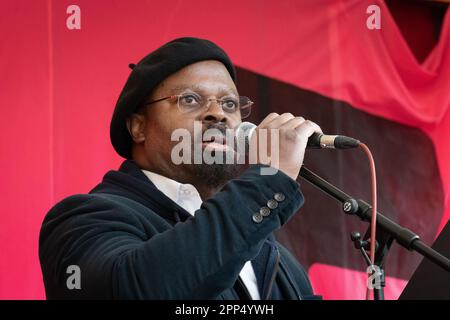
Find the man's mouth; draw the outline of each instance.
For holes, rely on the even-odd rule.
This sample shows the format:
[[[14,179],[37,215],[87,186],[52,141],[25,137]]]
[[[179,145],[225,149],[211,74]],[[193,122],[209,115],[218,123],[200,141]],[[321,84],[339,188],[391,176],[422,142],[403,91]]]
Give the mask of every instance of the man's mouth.
[[[218,136],[214,136],[209,139],[205,140],[202,141],[202,148],[203,150],[207,148],[212,149],[218,151],[222,151],[233,150],[226,144],[226,140],[225,136],[217,135]]]

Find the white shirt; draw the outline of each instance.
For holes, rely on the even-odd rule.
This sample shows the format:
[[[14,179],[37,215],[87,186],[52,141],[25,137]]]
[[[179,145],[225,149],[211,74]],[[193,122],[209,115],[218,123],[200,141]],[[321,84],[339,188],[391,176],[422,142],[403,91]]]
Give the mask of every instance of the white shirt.
[[[202,201],[200,195],[195,187],[190,184],[182,184],[172,179],[166,177],[146,170],[142,170],[143,172],[156,187],[169,198],[187,211],[193,216],[195,216],[195,211],[201,208]],[[239,275],[250,294],[253,300],[261,300],[258,288],[256,276],[250,261],[247,261],[241,271]]]

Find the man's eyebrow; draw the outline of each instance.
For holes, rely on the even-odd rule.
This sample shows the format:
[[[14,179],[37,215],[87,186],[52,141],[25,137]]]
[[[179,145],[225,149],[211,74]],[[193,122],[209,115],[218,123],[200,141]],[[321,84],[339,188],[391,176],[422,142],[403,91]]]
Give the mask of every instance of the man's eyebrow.
[[[183,91],[187,89],[201,93],[204,93],[204,89],[201,85],[197,85],[196,84],[192,85],[181,85],[173,87],[169,90],[169,94],[171,95],[178,94]],[[222,94],[232,94],[237,95],[237,93],[234,89],[226,87],[220,87],[219,89],[219,93]]]
[[[196,91],[201,91],[201,87],[197,85],[181,85],[173,87],[169,90],[170,95],[171,94],[178,94],[178,93],[187,89],[190,89]]]

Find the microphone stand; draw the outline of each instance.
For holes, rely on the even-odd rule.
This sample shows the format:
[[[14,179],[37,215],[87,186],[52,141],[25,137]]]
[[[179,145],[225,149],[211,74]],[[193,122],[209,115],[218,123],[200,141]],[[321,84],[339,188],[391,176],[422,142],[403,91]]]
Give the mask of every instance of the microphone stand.
[[[374,293],[375,300],[384,300],[383,288],[385,284],[385,280],[383,268],[385,258],[391,245],[394,240],[403,247],[411,251],[415,251],[435,264],[438,265],[448,272],[450,272],[450,260],[422,242],[419,236],[410,230],[401,226],[378,212],[377,213],[377,242],[377,246],[374,264],[379,268],[380,285],[375,288]],[[302,165],[300,172],[301,177],[322,191],[338,201],[341,202],[344,213],[357,216],[362,220],[370,223],[372,215],[372,206],[360,199],[356,200]],[[365,253],[364,249],[368,247],[368,241],[361,241],[358,233],[352,233],[352,239],[355,243],[355,247]],[[369,227],[366,237],[370,231]]]

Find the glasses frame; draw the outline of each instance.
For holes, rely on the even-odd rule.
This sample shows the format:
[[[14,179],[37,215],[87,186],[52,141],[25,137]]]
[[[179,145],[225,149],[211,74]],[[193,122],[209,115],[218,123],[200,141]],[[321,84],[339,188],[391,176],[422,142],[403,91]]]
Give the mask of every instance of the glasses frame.
[[[177,99],[177,106],[181,113],[190,113],[188,112],[182,111],[182,110],[179,103],[180,98],[188,94],[179,94],[177,95],[173,95],[165,97],[159,99],[144,103],[143,107],[144,106],[147,106],[155,103],[170,99],[174,100]],[[248,99],[248,103],[244,106],[243,107],[239,106],[240,114],[241,112],[241,117],[242,119],[246,118],[250,115],[251,111],[251,107],[254,103],[251,99],[245,96],[238,96],[240,101],[243,97],[244,98]],[[221,106],[220,102],[224,100],[222,99],[212,98],[208,98],[206,104],[207,102],[206,109],[208,110],[212,101],[216,101]],[[243,118],[242,114],[242,110],[246,110],[249,109],[248,114],[246,114]],[[226,111],[221,107],[222,109],[225,113],[232,114],[232,113]]]

